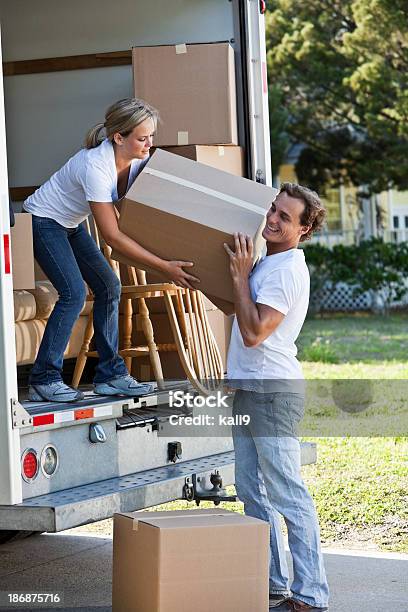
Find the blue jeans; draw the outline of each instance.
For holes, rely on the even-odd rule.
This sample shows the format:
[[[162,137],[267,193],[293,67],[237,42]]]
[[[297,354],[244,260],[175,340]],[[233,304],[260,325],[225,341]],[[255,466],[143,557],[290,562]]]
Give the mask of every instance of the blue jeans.
[[[118,318],[121,289],[120,282],[95,242],[82,225],[75,228],[65,228],[52,219],[32,216],[33,230],[34,256],[58,292],[59,297],[47,323],[37,357],[30,375],[30,384],[48,384],[62,379],[63,355],[67,346],[73,327],[83,307],[86,297],[85,280],[94,295],[93,322],[94,326],[94,340],[99,359],[95,374],[94,383],[105,382],[117,376],[128,374],[124,361],[118,354]]]
[[[280,519],[281,514],[284,518],[288,532],[289,547],[293,558],[294,579],[290,589],[295,599],[317,607],[327,607],[329,591],[322,558],[318,520],[313,501],[301,478],[300,444],[296,434],[297,425],[303,415],[304,400],[302,395],[295,393],[258,393],[250,391],[238,390],[234,396],[233,415],[250,415],[249,425],[237,425],[233,427],[233,437],[235,452],[235,478],[238,497],[244,502],[245,514],[269,522],[271,526],[270,543],[271,554],[270,563],[270,593],[283,593],[289,590],[289,578]]]

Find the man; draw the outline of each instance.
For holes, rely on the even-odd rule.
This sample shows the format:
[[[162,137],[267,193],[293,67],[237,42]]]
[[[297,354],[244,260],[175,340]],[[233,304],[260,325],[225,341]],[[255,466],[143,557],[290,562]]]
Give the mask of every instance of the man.
[[[230,386],[237,389],[234,398],[234,415],[246,414],[250,416],[249,426],[233,426],[237,495],[244,502],[245,514],[268,521],[271,526],[270,607],[277,611],[328,610],[328,589],[320,546],[319,526],[313,502],[302,480],[300,470],[300,446],[295,429],[304,413],[304,384],[301,366],[297,360],[295,342],[301,330],[308,308],[310,279],[303,252],[298,247],[299,242],[306,240],[324,223],[325,211],[316,193],[296,184],[285,182],[267,214],[263,235],[267,244],[267,254],[252,270],[253,246],[250,237],[235,233],[235,253],[225,244],[229,256],[236,311],[228,357],[228,379]],[[285,518],[294,568],[294,578],[289,596],[288,573],[279,515]]]

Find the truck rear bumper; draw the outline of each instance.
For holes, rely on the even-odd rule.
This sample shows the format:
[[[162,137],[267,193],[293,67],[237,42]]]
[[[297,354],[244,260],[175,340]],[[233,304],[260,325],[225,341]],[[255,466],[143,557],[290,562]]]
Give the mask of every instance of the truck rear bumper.
[[[115,512],[125,512],[143,509],[183,497],[183,488],[187,480],[196,475],[205,476],[217,469],[221,473],[223,485],[234,484],[234,452],[231,451],[149,470],[65,490],[28,499],[20,504],[12,506],[0,506],[0,529],[56,532],[112,517]],[[302,443],[302,465],[316,462],[316,445],[311,443]]]

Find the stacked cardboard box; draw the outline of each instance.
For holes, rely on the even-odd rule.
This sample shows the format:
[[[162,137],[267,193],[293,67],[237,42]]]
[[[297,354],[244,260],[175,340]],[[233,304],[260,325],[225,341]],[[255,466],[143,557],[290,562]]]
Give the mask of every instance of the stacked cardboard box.
[[[208,165],[223,171],[228,172],[237,176],[245,176],[244,152],[242,147],[236,146],[229,146],[219,145],[215,146],[201,145],[185,145],[187,146],[163,147],[167,151]]]
[[[161,118],[155,138],[155,145],[159,147],[189,145],[238,145],[234,51],[229,43],[217,43],[215,44],[183,44],[167,46],[141,47],[133,47],[133,63],[135,96],[146,100],[160,111]]]
[[[275,195],[275,191],[239,177],[245,177],[244,151],[238,144],[234,51],[230,43],[184,44],[133,48],[134,95],[146,100],[158,109],[161,117],[154,140],[154,145],[166,151],[157,150],[122,205],[120,228],[149,250],[164,258],[194,261],[195,267],[190,271],[201,279],[200,289],[213,301],[206,304],[207,314],[225,366],[231,328],[232,318],[227,316],[233,312],[231,282],[228,259],[223,247],[224,240],[232,246],[231,235],[234,231],[243,231],[257,238],[255,257],[259,256],[263,243],[259,236],[259,227],[263,222],[265,213]],[[151,313],[156,342],[168,343],[173,341],[164,305],[151,299],[148,304]],[[161,358],[165,378],[178,378],[184,374],[176,353],[162,353]],[[134,360],[134,374],[143,381],[152,377],[148,357]],[[148,282],[164,281],[152,270],[148,271]],[[118,252],[113,256],[125,263],[135,263],[124,259]],[[211,166],[218,171],[206,171],[204,166]],[[178,163],[175,155],[186,158]]]
[[[175,45],[133,48],[134,87],[136,96],[147,100],[159,110],[161,117],[154,143],[174,154],[203,163],[238,176],[245,176],[244,150],[238,144],[234,55],[232,47],[227,43],[212,44]],[[232,321],[212,305],[207,314],[225,366]],[[163,354],[161,360],[165,378],[176,378],[182,375],[182,367],[176,354]],[[170,323],[164,323],[166,310],[161,307],[160,318],[153,319],[156,342],[171,342]],[[145,364],[140,360],[135,360],[136,375],[145,381],[151,375],[149,361],[144,358]]]
[[[135,96],[147,100],[159,110],[161,118],[155,137],[155,145],[174,153],[240,176],[245,176],[244,151],[238,144],[234,51],[229,43],[212,43],[210,44],[185,44],[149,47],[137,47],[133,49],[133,63]]]

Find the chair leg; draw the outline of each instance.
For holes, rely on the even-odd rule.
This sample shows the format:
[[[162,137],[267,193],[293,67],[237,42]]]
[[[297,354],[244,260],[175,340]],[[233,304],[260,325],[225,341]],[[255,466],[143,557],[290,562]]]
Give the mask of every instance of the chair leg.
[[[76,362],[72,380],[72,387],[77,388],[81,379],[83,372],[87,359],[87,354],[89,350],[90,343],[94,333],[93,320],[93,308],[88,316],[88,319],[84,335],[83,343],[76,360]]]
[[[154,338],[154,332],[150,317],[148,308],[144,299],[139,299],[139,312],[142,329],[148,345],[150,362],[152,367],[153,373],[159,389],[164,388],[164,382],[162,368],[158,350]]]
[[[124,302],[123,327],[123,349],[127,349],[131,348],[132,344],[131,338],[132,334],[132,317],[133,313],[132,300],[130,299],[125,299]],[[129,373],[131,373],[132,365],[132,358],[133,357],[129,356],[124,357],[124,361]]]

